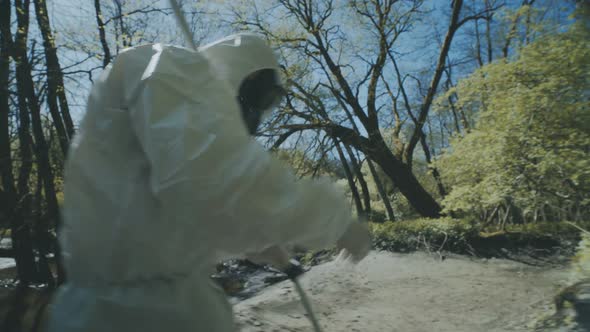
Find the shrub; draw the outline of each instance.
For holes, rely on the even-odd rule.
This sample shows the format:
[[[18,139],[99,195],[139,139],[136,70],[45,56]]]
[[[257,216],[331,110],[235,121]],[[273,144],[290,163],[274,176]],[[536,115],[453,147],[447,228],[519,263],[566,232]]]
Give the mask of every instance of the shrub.
[[[479,233],[479,230],[471,221],[448,218],[440,218],[438,219],[418,219],[409,221],[389,222],[381,224],[369,223],[369,228],[373,236],[373,241],[375,249],[404,252],[409,252],[421,249],[425,249],[437,251],[443,249],[455,252],[463,253],[467,252],[469,245],[468,241]]]
[[[560,252],[568,255],[574,252],[576,246],[580,239],[580,230],[566,222],[551,222],[508,226],[506,230],[492,233],[482,232],[481,224],[465,219],[440,218],[438,219],[419,219],[399,222],[369,223],[369,228],[372,234],[374,249],[398,252],[410,252],[418,250],[439,251],[446,251],[461,254],[470,254],[487,257],[507,257],[507,252],[526,255],[529,248],[539,254],[551,255]],[[581,223],[582,227],[589,223]]]

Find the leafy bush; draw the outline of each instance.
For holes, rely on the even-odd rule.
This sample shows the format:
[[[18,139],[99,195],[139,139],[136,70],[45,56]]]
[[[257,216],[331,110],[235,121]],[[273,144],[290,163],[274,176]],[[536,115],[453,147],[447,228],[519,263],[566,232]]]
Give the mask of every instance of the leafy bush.
[[[525,221],[572,219],[578,221],[590,216],[590,160],[587,155],[590,144],[589,80],[590,62],[590,44],[586,42],[590,31],[586,24],[574,24],[568,31],[537,40],[523,48],[513,62],[499,61],[483,67],[465,79],[439,99],[441,111],[451,109],[446,101],[452,94],[459,97],[452,109],[471,110],[477,118],[477,125],[468,132],[451,140],[451,148],[435,162],[450,192],[442,202],[446,211],[473,216],[479,216],[498,209],[508,210],[514,222]]]
[[[506,229],[508,233],[522,233],[537,237],[542,236],[547,236],[562,239],[578,239],[580,235],[580,230],[571,225],[566,222],[540,222],[536,223],[532,223],[515,225],[509,225]],[[586,228],[590,223],[585,222],[576,224]]]
[[[462,254],[473,254],[486,257],[506,257],[507,253],[527,254],[527,249],[534,249],[533,252],[539,253],[539,249],[549,255],[559,252],[569,254],[573,253],[576,246],[580,239],[580,230],[565,222],[541,223],[518,225],[511,225],[504,231],[488,233],[482,231],[481,224],[469,220],[448,218],[438,219],[419,219],[399,222],[369,223],[369,228],[372,234],[375,249],[399,252],[410,252],[418,250],[439,251],[445,251]],[[582,223],[579,225],[587,225],[590,223]]]
[[[373,209],[370,214],[368,218],[374,223],[384,223],[386,220],[387,222],[387,216],[385,212],[379,210]]]
[[[392,222],[388,222],[381,224],[369,223],[369,228],[373,237],[374,247],[378,249],[391,251],[408,252],[423,249],[427,249],[435,251],[443,249],[455,252],[463,253],[467,252],[469,245],[468,240],[477,236],[479,229],[472,223],[466,220],[460,220],[449,218],[442,218],[438,219],[419,219],[408,221]]]
[[[298,254],[295,257],[302,265],[307,266],[313,266],[318,265],[331,260],[334,256],[338,254],[338,251],[336,247],[332,247],[332,248],[315,251],[310,251]]]

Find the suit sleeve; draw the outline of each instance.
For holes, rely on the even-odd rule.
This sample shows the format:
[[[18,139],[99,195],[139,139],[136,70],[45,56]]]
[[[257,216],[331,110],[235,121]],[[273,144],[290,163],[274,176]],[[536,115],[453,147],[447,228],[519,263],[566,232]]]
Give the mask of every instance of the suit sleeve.
[[[246,252],[258,252],[272,245],[296,245],[311,249],[323,248],[332,244],[342,235],[353,219],[343,193],[328,181],[299,180],[259,144],[248,135],[240,117],[238,105],[221,83],[206,75],[178,76],[156,72],[143,80],[130,109],[135,134],[150,164],[150,187],[162,210],[162,218],[172,223],[172,227],[181,227],[211,238],[214,249],[224,257],[240,255]]]

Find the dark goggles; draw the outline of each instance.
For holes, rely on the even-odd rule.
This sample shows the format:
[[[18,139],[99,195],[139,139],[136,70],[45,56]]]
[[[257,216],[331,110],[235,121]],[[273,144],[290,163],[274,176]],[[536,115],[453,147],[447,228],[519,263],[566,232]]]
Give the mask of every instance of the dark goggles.
[[[264,90],[259,93],[254,98],[250,97],[240,96],[239,99],[248,109],[259,112],[264,112],[270,109],[277,107],[280,103],[282,99],[286,94],[286,91],[280,86],[277,85],[269,87],[265,87]]]
[[[238,98],[242,111],[243,118],[251,135],[255,134],[265,112],[277,106],[286,94],[286,91],[278,83],[278,79],[275,71],[271,69],[263,69],[252,74],[245,79],[241,85]]]

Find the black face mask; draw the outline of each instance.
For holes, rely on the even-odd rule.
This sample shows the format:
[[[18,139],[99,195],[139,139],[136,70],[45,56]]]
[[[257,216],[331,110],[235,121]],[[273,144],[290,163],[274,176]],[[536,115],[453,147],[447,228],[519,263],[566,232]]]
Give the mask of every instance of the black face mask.
[[[271,69],[265,69],[254,72],[244,79],[240,86],[238,100],[241,108],[242,116],[249,133],[255,135],[261,122],[263,114],[268,110],[278,105],[285,93],[284,89],[278,85],[278,80],[276,72]]]

